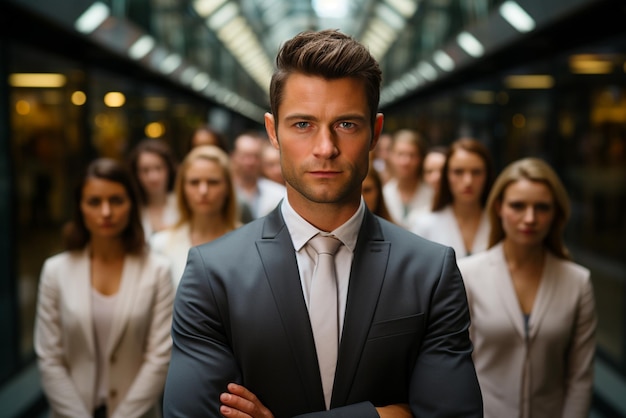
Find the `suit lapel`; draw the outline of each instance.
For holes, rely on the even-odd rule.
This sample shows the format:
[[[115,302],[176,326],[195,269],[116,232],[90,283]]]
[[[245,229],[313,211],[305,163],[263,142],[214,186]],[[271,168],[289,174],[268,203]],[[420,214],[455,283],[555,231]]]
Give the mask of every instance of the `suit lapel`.
[[[293,358],[302,380],[311,410],[323,409],[325,405],[314,342],[307,309],[304,299],[295,252],[291,237],[282,217],[279,206],[265,218],[261,240],[257,240],[256,245],[276,304],[281,317],[282,325],[292,350]]]
[[[140,257],[130,256],[125,257],[117,303],[115,309],[109,337],[107,345],[107,353],[111,354],[119,343],[131,314],[132,307],[137,294],[139,284],[141,280],[141,267],[142,261]]]
[[[77,277],[78,279],[76,285],[68,283],[67,290],[72,295],[67,299],[79,305],[83,305],[75,310],[79,312],[85,313],[79,319],[81,327],[89,346],[88,348],[91,353],[95,353],[95,339],[93,326],[92,303],[92,294],[89,248],[87,248],[77,257],[72,259],[74,266],[70,266],[70,270],[68,273],[68,278]]]
[[[508,317],[514,328],[518,333],[522,340],[526,339],[523,320],[523,314],[520,307],[504,255],[502,243],[490,250],[492,255],[490,263],[490,268],[494,269],[493,274],[485,274],[485,277],[492,277],[495,281],[494,285],[498,290],[501,297],[499,299],[502,305],[502,309],[506,312]]]
[[[390,243],[385,241],[378,220],[367,210],[360,230],[353,260],[349,284],[342,338],[340,345],[331,406],[345,404],[348,398],[366,340],[372,323],[384,277],[390,250]]]
[[[541,279],[533,307],[531,312],[529,326],[529,338],[532,339],[537,333],[540,326],[541,322],[546,316],[550,307],[550,303],[553,299],[556,291],[556,281],[548,279],[556,274],[552,271],[557,268],[555,257],[551,253],[547,252],[544,263],[544,266]]]

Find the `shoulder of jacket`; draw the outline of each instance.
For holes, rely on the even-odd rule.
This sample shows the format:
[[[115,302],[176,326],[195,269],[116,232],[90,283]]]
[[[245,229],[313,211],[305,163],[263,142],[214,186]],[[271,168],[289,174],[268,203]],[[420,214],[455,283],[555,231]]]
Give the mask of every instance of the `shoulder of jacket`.
[[[585,282],[590,279],[590,270],[587,268],[575,262],[570,260],[562,259],[556,257],[552,255],[554,261],[558,268],[562,271],[564,276],[567,277]]]

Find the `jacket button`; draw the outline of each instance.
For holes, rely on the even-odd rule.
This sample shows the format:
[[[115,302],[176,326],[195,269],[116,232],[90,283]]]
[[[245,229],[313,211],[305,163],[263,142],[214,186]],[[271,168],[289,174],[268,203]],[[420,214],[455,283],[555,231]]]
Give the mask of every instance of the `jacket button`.
[[[117,355],[113,354],[110,359],[111,363],[115,363],[116,361],[116,356]]]
[[[110,390],[109,395],[111,398],[115,398],[117,395],[117,391],[115,389],[111,389],[113,390]]]

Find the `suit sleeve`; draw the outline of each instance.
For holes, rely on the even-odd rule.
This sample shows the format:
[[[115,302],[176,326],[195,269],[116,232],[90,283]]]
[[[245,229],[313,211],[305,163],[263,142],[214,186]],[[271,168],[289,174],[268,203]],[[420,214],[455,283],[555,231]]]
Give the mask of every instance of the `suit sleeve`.
[[[469,336],[470,317],[466,294],[460,273],[456,263],[453,250],[448,248],[442,262],[441,274],[431,293],[426,332],[412,374],[410,386],[410,404],[413,415],[417,417],[482,417],[482,398],[472,358],[472,346]]]
[[[175,298],[172,331],[173,344],[171,362],[166,381],[164,400],[164,416],[169,418],[174,417],[219,417],[220,394],[226,391],[227,384],[231,382],[241,383],[241,377],[226,334],[224,321],[215,293],[223,290],[212,288],[209,281],[210,269],[205,265],[201,255],[197,248],[191,248],[188,257],[188,261]]]
[[[172,282],[170,270],[162,264],[156,271],[150,270],[143,274],[151,274],[156,273],[154,301],[150,318],[149,330],[144,355],[144,361],[126,396],[120,403],[111,418],[121,418],[135,416],[139,416],[149,410],[159,399],[162,393],[169,362],[171,350],[171,339],[170,335],[171,325],[173,294]]]
[[[61,299],[59,289],[58,276],[48,261],[43,266],[40,282],[35,327],[35,346],[42,385],[52,409],[58,415],[65,417],[92,416],[81,398],[70,376],[66,364],[63,345],[63,333],[60,308]]]
[[[585,281],[577,307],[572,338],[572,342],[567,360],[566,393],[562,417],[587,417],[591,401],[593,378],[593,362],[595,351],[595,333],[597,321],[593,291],[591,282],[588,276]]]

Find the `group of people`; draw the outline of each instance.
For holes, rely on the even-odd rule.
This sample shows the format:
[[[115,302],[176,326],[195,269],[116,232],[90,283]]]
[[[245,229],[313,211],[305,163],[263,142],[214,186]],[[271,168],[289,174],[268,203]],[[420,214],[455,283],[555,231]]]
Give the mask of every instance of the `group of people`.
[[[435,191],[430,210],[415,215],[417,198],[407,198],[404,213],[416,216],[407,224],[402,225],[402,218],[393,220],[421,237],[453,248],[464,283],[471,316],[470,337],[474,347],[473,358],[483,396],[486,416],[587,416],[592,392],[596,320],[593,293],[589,270],[572,262],[563,240],[564,230],[571,210],[566,190],[553,169],[543,159],[527,158],[512,162],[497,177],[487,148],[475,139],[461,138],[447,147],[418,151],[420,144],[414,140],[412,150],[404,144],[397,148],[392,135],[388,160],[386,168],[388,178],[393,179],[396,164],[400,165],[401,179],[406,179],[408,161],[414,156],[413,175],[418,193],[424,183]],[[395,198],[401,194],[394,189],[390,195],[383,193],[379,205],[384,205],[386,196]],[[400,180],[381,187],[399,189]],[[396,138],[406,143],[407,132]],[[420,174],[419,161],[424,167]]]
[[[378,112],[381,68],[363,45],[336,30],[300,33],[280,47],[270,87],[270,111],[264,117],[269,144],[250,132],[235,139],[230,155],[220,143],[196,143],[177,168],[163,142],[143,141],[132,151],[127,165],[102,158],[91,163],[76,189],[74,217],[63,231],[66,251],[45,261],[41,276],[35,335],[35,346],[44,389],[55,417],[159,417],[162,409],[165,417],[480,417],[586,417],[590,408],[596,320],[590,271],[572,261],[562,239],[570,209],[566,190],[553,170],[542,160],[528,157],[512,163],[497,176],[487,149],[478,140],[462,138],[443,150],[428,150],[421,136],[412,130],[397,131],[390,139],[388,165],[373,157],[382,135],[384,116]],[[279,158],[280,176],[274,182],[258,175],[265,148]],[[320,250],[317,240],[332,242],[330,249]]]

